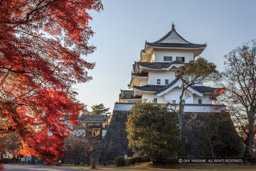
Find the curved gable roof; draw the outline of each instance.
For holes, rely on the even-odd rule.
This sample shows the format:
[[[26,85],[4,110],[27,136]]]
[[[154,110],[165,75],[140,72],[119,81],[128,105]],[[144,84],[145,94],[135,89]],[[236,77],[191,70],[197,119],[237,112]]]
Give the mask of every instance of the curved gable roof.
[[[176,32],[174,25],[173,23],[172,28],[172,30],[167,33],[167,34],[157,41],[153,43],[179,43],[186,44],[190,44],[190,42],[189,42]]]
[[[172,24],[172,29],[167,34],[157,41],[151,43],[147,42],[146,41],[146,45],[158,47],[176,47],[195,48],[206,47],[206,44],[197,44],[191,43],[185,39],[180,35],[176,32],[174,24]]]

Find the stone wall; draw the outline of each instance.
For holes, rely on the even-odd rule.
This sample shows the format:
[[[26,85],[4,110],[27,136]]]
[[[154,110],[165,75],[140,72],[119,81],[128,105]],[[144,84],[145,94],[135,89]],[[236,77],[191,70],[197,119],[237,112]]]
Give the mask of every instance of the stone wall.
[[[243,151],[242,142],[236,131],[231,119],[229,113],[225,112],[222,112],[218,113],[185,113],[184,117],[183,130],[183,134],[185,141],[186,144],[189,144],[190,148],[187,158],[206,158],[203,153],[204,149],[202,147],[200,143],[204,127],[213,120],[216,120],[221,118],[227,121],[228,121],[229,124],[233,133],[232,134],[233,140],[237,140],[235,141],[238,142],[240,146],[241,154],[237,156],[233,156],[235,157],[239,157],[242,155]]]
[[[128,111],[118,111],[114,110],[113,113],[110,125],[109,126],[106,134],[103,141],[103,147],[99,161],[100,163],[104,163],[104,162],[108,164],[113,163],[113,161],[117,156],[122,155],[122,156],[126,154],[129,156],[132,156],[132,152],[128,147],[127,132],[125,131],[126,127],[125,124],[127,120]]]
[[[130,156],[132,155],[132,151],[128,147],[127,133],[125,130],[125,123],[127,119],[128,112],[124,111],[113,111],[113,116],[103,143],[104,144],[100,158],[100,163],[112,163],[116,156],[127,154]],[[184,116],[183,135],[186,144],[189,144],[190,148],[188,155],[185,157],[192,158],[204,158],[203,151],[202,147],[200,147],[200,137],[202,133],[204,127],[210,120],[221,118],[224,113],[185,113]],[[226,119],[230,120],[232,126],[233,125],[231,119],[227,114]],[[235,137],[239,138],[234,128],[233,127]]]

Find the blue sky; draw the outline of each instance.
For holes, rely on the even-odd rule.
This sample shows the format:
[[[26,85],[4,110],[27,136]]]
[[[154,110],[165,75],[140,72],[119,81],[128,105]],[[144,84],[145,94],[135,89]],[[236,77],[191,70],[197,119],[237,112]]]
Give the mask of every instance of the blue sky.
[[[171,28],[172,21],[175,25],[176,31],[187,40],[193,43],[203,43],[207,42],[207,47],[201,56],[217,65],[218,70],[223,71],[224,56],[233,49],[253,39],[256,39],[256,24],[255,20],[256,16],[256,1],[252,0],[161,0],[103,0],[104,10],[99,13],[93,12],[89,12],[94,19],[89,23],[95,33],[89,43],[97,47],[96,51],[85,58],[91,62],[96,62],[95,68],[89,71],[89,75],[94,79],[84,84],[80,84],[75,87],[79,94],[77,97],[80,101],[88,105],[88,110],[93,105],[101,103],[112,110],[120,92],[120,89],[128,89],[127,85],[129,84],[131,76],[132,63],[139,60],[140,50],[144,48],[145,39],[149,42],[156,41],[165,35]]]

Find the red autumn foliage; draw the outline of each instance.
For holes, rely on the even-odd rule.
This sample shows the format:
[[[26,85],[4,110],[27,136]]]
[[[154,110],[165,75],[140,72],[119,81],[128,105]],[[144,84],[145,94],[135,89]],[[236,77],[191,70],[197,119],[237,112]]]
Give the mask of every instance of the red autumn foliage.
[[[214,90],[214,93],[211,97],[212,100],[216,101],[218,96],[226,92],[226,89],[220,88],[218,88]]]
[[[101,0],[0,0],[0,107],[0,119],[8,121],[9,126],[7,130],[11,132],[15,132],[19,137],[23,145],[21,152],[25,155],[31,155],[39,156],[48,163],[54,163],[56,158],[63,156],[64,150],[64,146],[63,139],[68,137],[70,129],[65,123],[61,122],[61,118],[65,116],[69,116],[70,120],[75,122],[79,112],[83,110],[83,106],[75,97],[76,93],[72,88],[72,84],[85,82],[91,79],[87,74],[87,69],[93,69],[94,63],[87,62],[84,57],[94,51],[94,47],[88,45],[88,40],[94,34],[88,25],[88,21],[92,19],[88,14],[88,10],[93,10],[100,11],[102,8]],[[49,131],[54,135],[48,136]]]
[[[223,89],[215,89],[214,91],[214,95],[217,96],[222,94],[226,92],[226,89],[222,88]]]
[[[0,155],[6,152],[6,149],[8,149],[8,153],[9,152],[13,154],[19,154],[19,151],[21,144],[19,137],[13,130],[13,129],[8,122],[1,120],[3,121],[0,121],[0,128],[1,133],[0,140]]]
[[[215,95],[220,95],[226,92],[226,89],[215,89],[214,92]]]
[[[222,94],[226,92],[226,90],[225,89],[221,89],[219,92],[219,94]]]

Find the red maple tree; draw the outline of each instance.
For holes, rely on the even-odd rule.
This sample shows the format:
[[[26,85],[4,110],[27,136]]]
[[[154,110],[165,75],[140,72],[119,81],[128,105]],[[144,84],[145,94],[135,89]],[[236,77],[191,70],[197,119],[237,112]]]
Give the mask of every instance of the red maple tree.
[[[57,157],[62,156],[64,151],[63,139],[67,138],[70,128],[60,119],[67,115],[74,125],[78,114],[83,109],[83,105],[74,96],[78,93],[72,89],[72,85],[85,82],[91,79],[87,74],[87,69],[93,69],[94,63],[87,62],[84,57],[94,51],[95,47],[89,45],[88,40],[94,33],[88,25],[88,21],[92,19],[88,14],[88,10],[94,10],[99,11],[103,8],[100,0],[0,0],[0,116],[1,120],[7,120],[10,126],[2,126],[2,131],[6,130],[17,133],[23,145],[22,152],[26,155],[31,155],[39,156],[44,159],[47,163],[53,163]]]
[[[1,120],[0,123],[1,134],[0,139],[0,155],[5,154],[7,148],[9,150],[7,151],[13,154],[17,155],[19,154],[19,150],[21,146],[21,143],[18,135],[16,134],[18,133],[12,132],[10,131],[11,127],[10,124],[8,124],[7,120]]]

